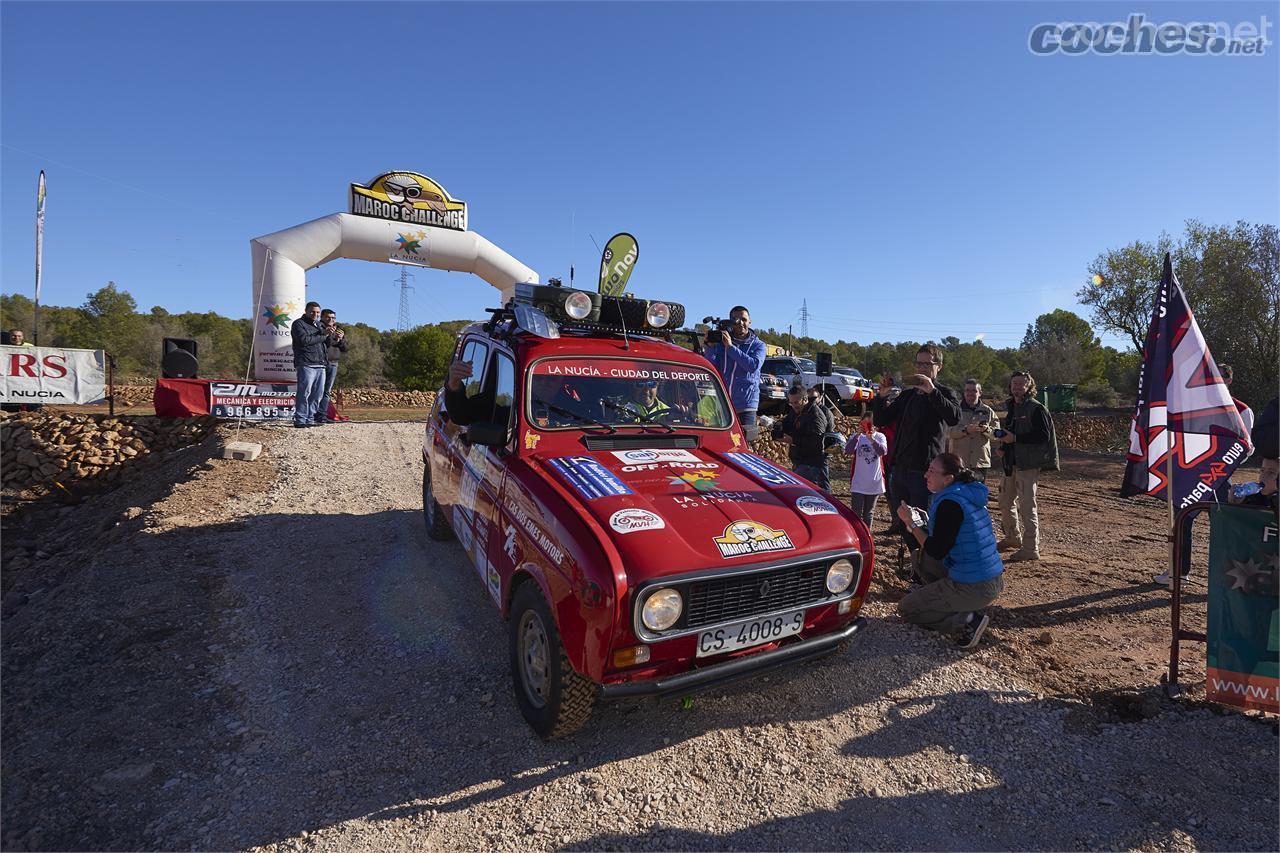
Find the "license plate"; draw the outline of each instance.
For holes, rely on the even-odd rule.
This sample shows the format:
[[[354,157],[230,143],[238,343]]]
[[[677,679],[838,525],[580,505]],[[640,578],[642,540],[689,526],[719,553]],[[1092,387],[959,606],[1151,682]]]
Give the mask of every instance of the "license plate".
[[[759,645],[797,634],[803,629],[805,612],[801,609],[782,614],[745,620],[703,632],[698,637],[696,657],[715,655]]]

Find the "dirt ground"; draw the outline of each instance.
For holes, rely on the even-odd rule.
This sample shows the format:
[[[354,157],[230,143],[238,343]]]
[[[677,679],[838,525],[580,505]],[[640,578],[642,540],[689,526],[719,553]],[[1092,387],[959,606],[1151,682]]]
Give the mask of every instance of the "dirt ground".
[[[993,608],[989,637],[1003,665],[1043,688],[1047,694],[1099,701],[1103,706],[1125,701],[1116,692],[1150,690],[1167,671],[1171,635],[1170,594],[1151,580],[1168,562],[1167,505],[1150,498],[1122,499],[1117,495],[1125,464],[1118,458],[1066,451],[1062,456],[1062,472],[1042,476],[1038,493],[1042,560],[1008,564],[1004,594]],[[1183,588],[1183,629],[1203,631],[1207,598],[1204,580],[1208,545],[1207,524],[1201,519],[1194,529],[1192,582]],[[894,602],[905,594],[907,582],[895,576],[900,538],[882,535],[890,519],[883,501],[877,504],[877,573],[871,590]],[[1204,644],[1185,642],[1181,646],[1182,680],[1189,698],[1203,697]],[[834,473],[833,490],[838,496],[848,497],[847,471]],[[990,511],[998,526],[998,484],[991,483]]]
[[[1163,504],[1118,498],[1120,459],[1071,453],[1041,487],[1042,562],[1012,564],[987,638],[968,655],[898,620],[892,607],[906,589],[894,572],[896,543],[880,535],[865,638],[828,663],[698,696],[689,712],[673,701],[601,707],[583,733],[545,745],[530,734],[511,702],[503,627],[457,543],[430,543],[420,522],[420,425],[372,422],[307,430],[255,427],[235,436],[268,448],[254,464],[213,460],[214,441],[177,452],[157,471],[75,505],[5,493],[3,506],[2,817],[0,848],[19,849],[915,849],[1273,849],[1277,838],[1275,722],[1202,703],[1203,649],[1184,642],[1183,670],[1192,698],[1169,702],[1158,688],[1169,646],[1169,593],[1149,580],[1166,561]],[[1185,626],[1203,629],[1204,581],[1192,579]],[[1198,577],[1203,578],[1205,534],[1197,531]]]

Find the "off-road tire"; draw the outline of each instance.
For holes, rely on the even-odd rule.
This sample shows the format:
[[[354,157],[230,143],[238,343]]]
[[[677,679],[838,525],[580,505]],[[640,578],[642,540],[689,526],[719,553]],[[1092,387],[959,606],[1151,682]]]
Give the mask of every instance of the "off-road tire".
[[[454,538],[454,534],[446,517],[443,509],[434,498],[431,482],[430,463],[424,460],[423,489],[423,515],[428,534],[431,539],[438,541],[446,541]]]
[[[579,729],[591,715],[599,690],[596,684],[574,670],[565,653],[551,610],[535,582],[527,581],[519,586],[513,600],[509,620],[509,645],[513,687],[517,704],[523,716],[536,733],[545,740],[563,737]],[[541,706],[529,695],[533,691],[526,683],[526,663],[522,658],[526,651],[522,635],[526,629],[527,620],[536,620],[546,645],[542,656],[546,663]]]

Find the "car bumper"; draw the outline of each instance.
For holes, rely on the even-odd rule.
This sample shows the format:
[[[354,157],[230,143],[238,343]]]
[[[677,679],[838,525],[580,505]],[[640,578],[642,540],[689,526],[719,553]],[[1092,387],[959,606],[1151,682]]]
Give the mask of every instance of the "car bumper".
[[[860,616],[842,630],[769,651],[736,659],[704,668],[650,680],[606,684],[601,687],[601,698],[610,699],[656,696],[674,693],[687,693],[712,687],[779,667],[793,665],[825,656],[835,651],[838,645],[861,631],[867,624],[866,618]]]

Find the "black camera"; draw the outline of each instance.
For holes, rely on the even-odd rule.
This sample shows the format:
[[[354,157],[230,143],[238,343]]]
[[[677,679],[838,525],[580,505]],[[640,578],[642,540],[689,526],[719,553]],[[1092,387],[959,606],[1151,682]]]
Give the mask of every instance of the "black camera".
[[[703,323],[710,326],[705,341],[708,345],[721,343],[721,333],[728,333],[732,331],[733,324],[732,320],[709,316],[704,318]]]

